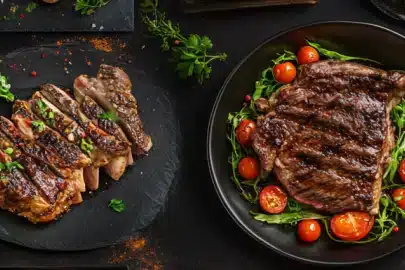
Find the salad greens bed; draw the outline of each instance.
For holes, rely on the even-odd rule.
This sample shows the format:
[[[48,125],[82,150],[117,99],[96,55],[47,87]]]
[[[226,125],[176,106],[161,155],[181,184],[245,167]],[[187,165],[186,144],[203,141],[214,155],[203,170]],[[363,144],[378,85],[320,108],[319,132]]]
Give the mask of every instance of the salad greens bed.
[[[396,128],[397,136],[396,145],[392,152],[391,159],[383,177],[382,188],[383,192],[380,199],[380,207],[378,215],[375,216],[375,220],[373,228],[365,239],[358,241],[345,241],[335,238],[331,232],[329,226],[332,216],[319,214],[309,207],[299,203],[289,197],[286,209],[281,214],[267,214],[249,211],[255,220],[269,224],[285,224],[295,226],[299,221],[307,219],[314,219],[321,220],[325,227],[328,237],[337,242],[356,244],[362,244],[377,241],[381,241],[388,237],[398,225],[398,221],[405,218],[405,211],[398,206],[396,202],[403,198],[391,198],[390,192],[393,188],[405,186],[396,182],[396,177],[399,165],[401,161],[405,156],[405,101],[404,101],[392,109],[392,121]],[[229,161],[232,167],[232,179],[239,191],[242,197],[257,209],[259,193],[262,188],[275,180],[269,178],[261,179],[259,175],[255,181],[244,181],[238,173],[238,164],[241,159],[247,156],[255,155],[253,149],[240,145],[236,139],[236,129],[241,121],[244,119],[256,120],[259,114],[255,109],[254,102],[259,98],[263,97],[267,99],[280,88],[281,84],[276,81],[274,77],[273,70],[274,66],[285,61],[297,61],[296,55],[292,52],[286,50],[275,59],[269,67],[262,71],[260,78],[255,84],[255,88],[251,96],[250,102],[244,104],[241,110],[237,112],[229,113],[228,117],[229,131],[227,137],[232,147],[232,151]],[[365,58],[348,56],[337,52],[324,49],[319,43],[307,41],[308,45],[316,49],[324,58],[345,61],[358,60],[379,63],[375,61]]]

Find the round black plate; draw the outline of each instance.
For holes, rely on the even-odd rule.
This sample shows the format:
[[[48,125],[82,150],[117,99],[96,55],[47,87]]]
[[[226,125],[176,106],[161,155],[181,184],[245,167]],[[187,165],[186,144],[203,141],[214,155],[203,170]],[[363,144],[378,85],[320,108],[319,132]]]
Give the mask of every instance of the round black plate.
[[[179,165],[180,138],[178,125],[173,105],[173,99],[167,91],[156,86],[138,69],[134,63],[130,64],[120,58],[118,53],[104,53],[85,45],[66,45],[61,48],[54,46],[40,46],[22,49],[6,54],[0,66],[0,72],[8,76],[14,92],[17,98],[27,99],[39,85],[48,82],[71,89],[74,78],[83,73],[94,76],[102,62],[122,67],[129,75],[133,84],[133,92],[139,104],[141,117],[143,121],[146,132],[150,134],[154,145],[149,155],[139,160],[130,168],[126,172],[120,181],[113,181],[105,175],[100,176],[101,187],[99,191],[85,195],[85,200],[81,205],[73,206],[70,211],[59,220],[46,225],[34,225],[23,219],[4,211],[0,212],[0,239],[36,249],[59,250],[82,250],[96,248],[114,244],[123,240],[150,224],[166,200],[166,196]],[[108,201],[113,198],[123,200],[127,209],[121,213],[116,213],[107,207]],[[0,115],[10,116],[12,104],[0,100]],[[34,69],[37,73],[36,78],[29,75]],[[87,61],[92,61],[92,66],[88,65]],[[126,58],[132,56],[127,53]],[[47,56],[41,59],[42,54]]]
[[[327,22],[309,25],[284,32],[269,39],[258,47],[239,64],[229,76],[218,96],[214,106],[209,124],[207,144],[209,167],[214,185],[223,204],[238,225],[247,233],[256,240],[275,251],[291,258],[311,263],[329,265],[336,265],[360,263],[376,259],[391,253],[405,245],[405,230],[400,230],[400,232],[380,243],[361,245],[349,245],[339,244],[329,240],[325,234],[316,243],[309,245],[296,241],[295,229],[287,229],[281,226],[270,226],[253,220],[249,213],[249,204],[241,197],[231,179],[231,170],[228,160],[231,150],[226,139],[228,113],[240,110],[242,103],[243,97],[253,91],[255,81],[259,78],[261,71],[270,65],[270,60],[276,58],[276,53],[281,52],[285,49],[295,51],[304,44],[306,38],[320,42],[329,48],[349,55],[360,56],[374,59],[384,64],[383,68],[390,69],[405,69],[405,63],[402,58],[405,41],[404,37],[390,30],[375,25],[351,22]]]
[[[371,1],[376,7],[389,16],[395,19],[400,20],[405,20],[405,2],[401,0],[371,0]]]

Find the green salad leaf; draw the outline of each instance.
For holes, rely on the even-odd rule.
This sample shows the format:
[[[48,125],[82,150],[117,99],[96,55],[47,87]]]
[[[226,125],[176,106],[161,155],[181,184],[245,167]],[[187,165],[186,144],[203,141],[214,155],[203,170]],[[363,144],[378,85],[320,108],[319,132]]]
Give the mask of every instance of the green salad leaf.
[[[318,50],[319,53],[328,58],[336,60],[347,61],[358,60],[376,63],[379,64],[381,64],[380,63],[374,60],[366,58],[349,56],[339,53],[335,51],[328,50],[322,47],[319,43],[313,42],[307,40],[308,45],[312,46],[313,47]]]
[[[324,219],[328,217],[318,213],[309,211],[298,211],[296,212],[287,213],[275,214],[270,215],[266,214],[256,213],[252,212],[254,219],[269,224],[283,224],[296,225],[299,221],[307,219]]]

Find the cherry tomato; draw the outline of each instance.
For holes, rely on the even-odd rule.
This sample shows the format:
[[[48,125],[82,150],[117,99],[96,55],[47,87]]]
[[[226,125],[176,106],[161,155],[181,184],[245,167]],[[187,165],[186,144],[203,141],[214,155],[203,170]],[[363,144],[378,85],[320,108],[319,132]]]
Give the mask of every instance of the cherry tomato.
[[[277,186],[273,185],[268,185],[270,186],[267,186],[260,192],[259,197],[259,202],[262,209],[266,212],[272,214],[277,214],[283,212],[287,204],[287,196],[281,188]]]
[[[256,128],[256,125],[254,121],[245,119],[243,120],[242,120],[238,127],[236,129],[236,138],[239,143],[244,146],[248,145],[250,143],[251,139],[251,135]]]
[[[402,181],[403,182],[405,182],[405,159],[401,161],[399,169],[399,174]]]
[[[367,212],[357,212],[351,211],[353,212],[348,212],[341,214],[336,215],[332,218],[331,223],[331,229],[333,234],[337,237],[343,240],[350,241],[356,241],[361,239],[365,237],[369,233],[372,228],[374,224],[374,217],[370,216]]]
[[[298,235],[301,240],[307,242],[313,242],[317,240],[320,236],[321,232],[321,227],[318,221],[313,219],[309,219],[307,220],[303,220],[299,222],[298,227]]]
[[[259,174],[259,166],[258,162],[255,158],[248,156],[249,157],[242,158],[239,163],[238,166],[238,171],[239,173],[244,179],[249,180],[253,180],[257,178]]]
[[[398,188],[393,191],[392,197],[393,199],[401,209],[405,210],[405,189],[403,188]]]
[[[319,54],[316,49],[310,46],[305,46],[301,47],[297,54],[297,59],[299,64],[307,64],[319,61]]]
[[[292,82],[296,76],[296,69],[294,65],[290,62],[286,62],[284,63],[275,65],[275,67],[273,69],[273,73],[276,80],[280,83],[287,84]]]

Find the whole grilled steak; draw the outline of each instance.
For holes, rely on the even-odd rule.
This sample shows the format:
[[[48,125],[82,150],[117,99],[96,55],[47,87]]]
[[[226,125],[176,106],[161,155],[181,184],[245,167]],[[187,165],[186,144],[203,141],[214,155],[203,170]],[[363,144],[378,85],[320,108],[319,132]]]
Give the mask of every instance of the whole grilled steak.
[[[269,172],[273,170],[277,178],[297,201],[310,205],[322,211],[333,213],[351,210],[368,211],[372,214],[377,214],[383,172],[394,143],[394,135],[390,119],[390,112],[393,106],[401,100],[405,90],[405,74],[394,72],[387,72],[354,63],[328,60],[301,66],[297,79],[290,85],[285,86],[272,96],[266,105],[267,115],[259,119],[257,132],[253,136],[253,147],[260,158],[263,170]],[[260,100],[262,106],[264,100]]]

